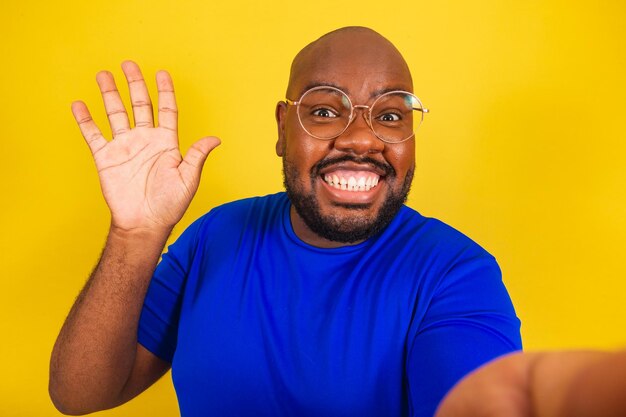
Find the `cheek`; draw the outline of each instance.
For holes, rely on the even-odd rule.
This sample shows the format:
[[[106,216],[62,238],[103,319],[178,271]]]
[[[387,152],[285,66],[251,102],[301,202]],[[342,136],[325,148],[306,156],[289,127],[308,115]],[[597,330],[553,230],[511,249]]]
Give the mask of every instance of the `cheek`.
[[[306,134],[299,125],[295,125],[292,123],[286,127],[285,156],[289,162],[298,167],[299,171],[304,172],[309,172],[312,166],[316,164],[326,156],[331,146],[332,141],[322,141],[311,137]]]
[[[385,149],[385,158],[394,168],[398,177],[403,178],[407,172],[413,169],[415,165],[415,145],[413,139],[405,143],[388,146]]]

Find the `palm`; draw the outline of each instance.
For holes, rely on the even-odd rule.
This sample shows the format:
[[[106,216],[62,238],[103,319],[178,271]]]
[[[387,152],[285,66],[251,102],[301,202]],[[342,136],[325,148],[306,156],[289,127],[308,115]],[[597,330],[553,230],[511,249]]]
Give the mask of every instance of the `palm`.
[[[129,86],[135,119],[135,127],[131,128],[124,108],[110,73],[102,72],[97,75],[114,138],[112,141],[106,141],[93,121],[85,105],[80,102],[74,103],[73,110],[82,132],[92,151],[98,172],[104,197],[111,211],[113,225],[130,230],[140,228],[170,228],[179,221],[191,201],[199,183],[201,167],[209,151],[220,142],[215,138],[205,138],[192,146],[184,159],[178,148],[176,105],[171,80],[166,73],[157,73],[157,82],[159,89],[159,126],[155,128],[152,118],[152,106],[139,68],[134,63],[124,62],[123,67]]]
[[[178,149],[177,138],[169,131],[157,128],[137,128],[119,136],[94,155],[105,200],[114,214],[121,227],[128,227],[132,224],[145,224],[168,225],[175,224],[181,216],[181,206],[183,211],[189,203],[197,185],[193,183],[193,179],[183,179],[178,168],[183,159]]]

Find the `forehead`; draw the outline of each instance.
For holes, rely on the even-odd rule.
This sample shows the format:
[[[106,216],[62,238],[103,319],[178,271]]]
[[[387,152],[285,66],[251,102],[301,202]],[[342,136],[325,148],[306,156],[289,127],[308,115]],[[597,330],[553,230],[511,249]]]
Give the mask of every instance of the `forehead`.
[[[389,90],[399,90],[412,91],[412,82],[409,69],[401,55],[391,43],[377,34],[367,33],[349,33],[322,38],[301,51],[294,61],[288,91],[288,98],[296,99],[309,88],[319,85],[330,85],[341,89],[358,101],[366,101],[375,96]]]

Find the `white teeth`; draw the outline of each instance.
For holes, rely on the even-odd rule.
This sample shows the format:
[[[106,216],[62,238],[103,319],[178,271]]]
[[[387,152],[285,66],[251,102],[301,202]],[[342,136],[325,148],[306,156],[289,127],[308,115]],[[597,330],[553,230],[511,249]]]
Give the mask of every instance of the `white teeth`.
[[[350,177],[348,181],[348,190],[353,191],[354,191],[357,185],[357,181],[354,177]]]
[[[346,179],[345,177],[339,177],[335,174],[324,174],[324,181],[328,183],[331,186],[338,189],[352,191],[368,191],[379,183],[379,177],[374,175],[372,176],[360,176],[356,177],[352,176]]]

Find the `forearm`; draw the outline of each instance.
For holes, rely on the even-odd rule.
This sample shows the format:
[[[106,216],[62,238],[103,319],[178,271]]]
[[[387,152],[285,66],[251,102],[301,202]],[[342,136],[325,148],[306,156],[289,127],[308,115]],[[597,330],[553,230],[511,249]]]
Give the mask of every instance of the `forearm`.
[[[551,352],[540,354],[534,363],[530,385],[533,407],[536,417],[577,417],[622,416],[626,415],[626,397],[624,393],[626,389],[626,352],[574,351],[570,352]]]
[[[457,384],[445,397],[438,410],[437,417],[575,417],[626,416],[626,351],[615,353],[595,351],[518,353],[500,358],[471,373]]]
[[[519,352],[503,356],[481,367],[467,375],[450,390],[438,407],[436,417],[526,417],[535,416],[531,414],[529,390],[530,364],[534,359],[533,355]]]
[[[591,366],[586,367],[573,379],[567,394],[563,414],[569,417],[598,416],[626,416],[626,350],[614,353],[606,354]]]
[[[73,306],[60,333],[52,353],[50,373],[50,394],[57,407],[69,413],[89,412],[117,405],[123,401],[123,390],[133,368],[137,346],[137,327],[144,298],[150,279],[170,231],[125,232],[112,227],[100,261]]]

